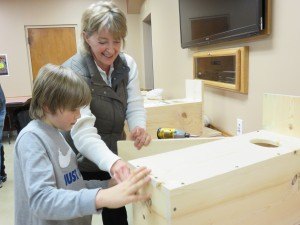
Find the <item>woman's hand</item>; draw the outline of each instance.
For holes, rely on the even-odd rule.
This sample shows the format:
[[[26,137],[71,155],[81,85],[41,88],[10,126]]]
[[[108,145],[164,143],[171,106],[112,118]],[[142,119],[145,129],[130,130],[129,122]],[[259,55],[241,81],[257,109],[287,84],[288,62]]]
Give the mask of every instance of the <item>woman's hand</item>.
[[[142,148],[143,146],[147,146],[151,141],[151,136],[147,133],[145,129],[142,128],[137,126],[130,132],[130,139],[134,141],[134,145],[138,150]]]
[[[151,171],[145,167],[141,167],[132,172],[132,173],[124,182],[120,183],[113,187],[106,189],[102,189],[97,193],[96,198],[96,205],[97,209],[105,207],[110,208],[118,208],[130,203],[139,201],[143,201],[147,200],[150,196],[150,194],[143,194],[138,191],[149,183],[150,179],[149,175]]]

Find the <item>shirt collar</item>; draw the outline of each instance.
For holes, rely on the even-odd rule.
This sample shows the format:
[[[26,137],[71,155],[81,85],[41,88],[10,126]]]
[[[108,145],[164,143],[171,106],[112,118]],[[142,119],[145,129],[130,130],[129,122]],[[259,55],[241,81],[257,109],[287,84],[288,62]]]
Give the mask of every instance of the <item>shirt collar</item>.
[[[106,72],[99,67],[96,62],[94,63],[96,64],[98,71],[99,71],[102,78],[105,82],[105,83],[111,87],[112,86],[111,81],[111,75],[114,70],[114,68],[113,63],[110,67],[109,73],[107,76]]]

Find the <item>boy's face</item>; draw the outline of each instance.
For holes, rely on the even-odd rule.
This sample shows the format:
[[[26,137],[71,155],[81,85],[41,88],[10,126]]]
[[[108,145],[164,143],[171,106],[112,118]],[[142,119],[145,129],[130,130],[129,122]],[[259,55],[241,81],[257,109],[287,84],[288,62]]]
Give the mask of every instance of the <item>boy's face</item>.
[[[66,110],[68,109],[62,110],[57,110],[55,114],[47,113],[46,114],[45,118],[45,122],[49,124],[54,127],[63,131],[67,131],[71,130],[71,129],[76,122],[77,120],[80,116],[80,108],[77,108],[73,110]]]

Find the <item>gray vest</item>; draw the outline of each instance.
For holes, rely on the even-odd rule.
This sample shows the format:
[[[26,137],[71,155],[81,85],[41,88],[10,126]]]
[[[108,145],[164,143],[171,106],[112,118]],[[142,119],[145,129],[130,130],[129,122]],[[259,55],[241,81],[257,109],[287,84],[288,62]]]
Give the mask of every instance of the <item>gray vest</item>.
[[[101,138],[112,151],[117,155],[117,141],[120,140],[125,139],[124,126],[124,122],[126,118],[127,102],[128,95],[127,90],[128,79],[130,70],[125,59],[123,54],[120,54],[114,62],[114,70],[111,76],[112,83],[112,87],[108,86],[102,78],[93,59],[90,55],[83,56],[78,53],[63,64],[63,66],[71,68],[73,71],[82,76],[90,87],[92,96],[92,100],[90,106],[91,111],[96,117],[95,125]],[[97,166],[79,154],[78,157],[79,168],[83,171],[90,172],[100,171]],[[67,140],[74,150],[78,152],[71,140],[69,134],[64,134]]]

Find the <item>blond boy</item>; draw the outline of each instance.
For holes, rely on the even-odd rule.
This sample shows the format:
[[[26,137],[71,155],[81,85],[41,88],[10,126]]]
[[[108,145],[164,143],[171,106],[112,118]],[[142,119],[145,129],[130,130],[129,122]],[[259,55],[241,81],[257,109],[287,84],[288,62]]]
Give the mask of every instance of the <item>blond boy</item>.
[[[69,69],[59,66],[48,64],[41,69],[33,87],[33,94],[30,109],[30,115],[33,120],[21,131],[16,140],[14,156],[15,188],[15,225],[38,225],[59,224],[86,225],[91,224],[91,214],[101,212],[102,207],[113,208],[121,207],[128,203],[147,199],[150,196],[137,194],[139,189],[149,182],[149,169],[143,168],[135,171],[123,182],[113,187],[105,189],[109,183],[98,181],[84,181],[78,169],[76,156],[59,131],[69,131],[80,116],[80,108],[89,104],[91,99],[89,87],[82,79]]]

